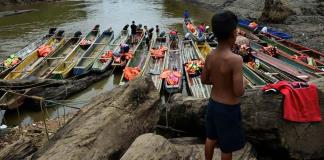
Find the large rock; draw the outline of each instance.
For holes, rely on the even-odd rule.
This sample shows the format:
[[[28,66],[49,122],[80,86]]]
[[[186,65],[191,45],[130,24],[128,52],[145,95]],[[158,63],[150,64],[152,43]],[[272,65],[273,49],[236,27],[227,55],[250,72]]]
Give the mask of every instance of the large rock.
[[[110,92],[107,92],[93,98],[91,103],[85,106],[85,110],[76,116],[55,134],[48,143],[33,155],[32,159],[51,159],[55,160],[90,159],[94,160],[99,159],[119,159],[121,155],[131,144],[135,139],[135,138],[144,133],[152,131],[159,118],[159,112],[157,106],[159,102],[159,94],[155,88],[151,78],[146,77],[142,77],[129,83],[115,89]]]
[[[150,134],[145,134],[138,137],[123,156],[120,160],[201,160],[205,159],[204,156],[204,144],[202,144],[194,138],[192,137],[177,138],[168,140],[160,135],[149,133]],[[252,147],[250,144],[246,144],[246,146],[242,149],[233,153],[233,160],[239,160],[243,159],[246,160],[256,160],[251,151]],[[219,149],[215,149],[214,156],[213,160],[217,160],[220,159],[221,153]]]
[[[168,140],[161,136],[150,133],[139,136],[139,137],[135,140],[127,151],[120,160],[175,160],[180,159],[176,149]]]

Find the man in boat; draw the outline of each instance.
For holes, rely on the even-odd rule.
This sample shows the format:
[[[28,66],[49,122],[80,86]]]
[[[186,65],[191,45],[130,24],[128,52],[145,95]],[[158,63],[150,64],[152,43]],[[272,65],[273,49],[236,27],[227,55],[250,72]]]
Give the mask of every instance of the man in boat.
[[[244,147],[245,143],[245,139],[242,126],[240,104],[241,103],[240,98],[244,93],[244,89],[247,84],[247,80],[243,76],[243,62],[241,56],[235,54],[231,51],[231,47],[235,44],[237,33],[237,28],[238,20],[236,15],[229,11],[219,11],[212,17],[212,30],[218,41],[218,47],[209,54],[206,59],[205,65],[202,72],[201,79],[202,83],[212,85],[212,89],[206,113],[206,135],[207,137],[205,145],[205,156],[206,160],[212,160],[215,147],[219,147],[221,151],[221,160],[232,160],[232,152],[236,151]]]
[[[136,34],[137,26],[135,25],[135,21],[132,21],[131,30],[131,43],[134,44],[135,42]]]
[[[174,28],[173,30],[171,30],[169,34],[170,36],[171,46],[169,47],[173,48],[176,48],[177,42],[176,44],[177,36],[177,32]]]
[[[156,25],[156,35],[159,35],[160,33],[159,25]]]
[[[190,21],[190,15],[188,10],[185,10],[183,15],[184,17],[184,21],[186,22]]]

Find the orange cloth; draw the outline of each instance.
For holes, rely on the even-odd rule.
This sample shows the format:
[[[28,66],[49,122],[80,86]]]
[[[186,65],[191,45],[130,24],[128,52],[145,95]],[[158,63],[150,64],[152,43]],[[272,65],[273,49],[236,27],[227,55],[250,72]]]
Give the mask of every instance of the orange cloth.
[[[252,29],[256,29],[258,26],[259,25],[255,22],[251,22],[249,25],[250,28]]]
[[[151,49],[150,52],[152,57],[155,58],[163,58],[165,53],[165,51],[169,50],[166,48],[168,47],[162,46],[161,46],[157,49]]]
[[[101,55],[100,62],[103,63],[107,62],[107,61],[113,57],[113,52],[110,50],[105,53],[106,54]]]
[[[128,81],[134,80],[140,73],[141,69],[140,71],[140,68],[136,67],[125,67],[124,71],[123,69],[124,75],[124,79]]]
[[[41,57],[45,57],[52,51],[52,47],[48,45],[43,45],[39,47],[37,51],[38,52],[38,56]]]

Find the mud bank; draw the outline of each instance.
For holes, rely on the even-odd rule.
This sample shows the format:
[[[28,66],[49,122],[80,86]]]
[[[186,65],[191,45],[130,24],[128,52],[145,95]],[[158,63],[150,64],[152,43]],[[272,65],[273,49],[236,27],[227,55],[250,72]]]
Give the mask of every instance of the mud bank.
[[[230,10],[234,12],[241,17],[245,17],[251,19],[259,21],[263,20],[262,23],[267,25],[289,33],[293,35],[293,41],[318,50],[324,52],[324,8],[324,1],[312,0],[307,1],[297,0],[262,0],[258,1],[250,0],[183,0],[185,1],[197,4],[212,11],[215,11],[219,9],[225,9]],[[264,17],[261,16],[264,14],[270,13],[273,18],[283,18],[281,22],[271,23],[264,21]],[[266,3],[270,4],[270,10],[265,5]],[[284,8],[280,10],[278,8]]]

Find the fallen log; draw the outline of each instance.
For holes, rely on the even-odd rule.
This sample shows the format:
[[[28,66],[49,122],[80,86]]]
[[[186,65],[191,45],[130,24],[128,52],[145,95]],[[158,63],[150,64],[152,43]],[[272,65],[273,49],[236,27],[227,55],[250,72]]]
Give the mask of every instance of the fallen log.
[[[93,98],[91,103],[85,106],[81,113],[76,116],[56,133],[44,147],[43,147],[32,156],[32,159],[55,159],[59,160],[80,159],[119,159],[120,157],[137,137],[144,133],[152,131],[159,118],[159,111],[156,106],[160,103],[159,98],[159,94],[155,88],[151,78],[145,77],[147,78],[142,77],[136,80],[117,88],[110,92],[107,92]]]
[[[10,81],[0,80],[0,84],[1,88],[0,92],[4,93],[5,91],[9,91],[13,93],[25,93],[21,91],[27,89],[32,89],[24,94],[27,96],[39,97],[46,100],[61,100],[66,99],[76,93],[85,89],[91,85],[109,76],[113,73],[113,69],[110,70],[103,73],[91,73],[70,79],[64,80],[44,79],[40,79],[33,77],[22,79]],[[30,101],[27,102],[32,102],[35,100],[30,97],[26,98],[21,96],[16,100],[18,104],[23,104],[26,99]],[[8,106],[5,104],[1,104],[0,107],[4,109],[8,109]],[[39,104],[38,100],[35,104]]]
[[[36,147],[32,142],[32,140],[28,138],[23,138],[21,139],[20,139],[14,143],[10,145],[4,149],[0,151],[0,159],[5,160],[21,159],[25,159],[26,157],[35,152],[37,148]]]
[[[324,158],[324,122],[316,123],[296,123],[285,121],[283,118],[282,100],[283,98],[281,94],[270,94],[264,93],[260,90],[247,90],[245,94],[242,98],[242,103],[241,107],[243,118],[243,122],[245,130],[246,136],[251,143],[257,147],[264,147],[271,150],[284,152],[289,154],[290,157],[298,159],[320,159]],[[204,136],[204,114],[208,99],[198,99],[187,97],[180,95],[174,95],[168,104],[164,105],[164,108],[161,108],[161,118],[159,122],[162,125],[166,125],[166,119],[169,126],[173,128],[187,132],[194,136]],[[324,117],[324,78],[322,78],[312,82],[317,84],[322,116]]]

